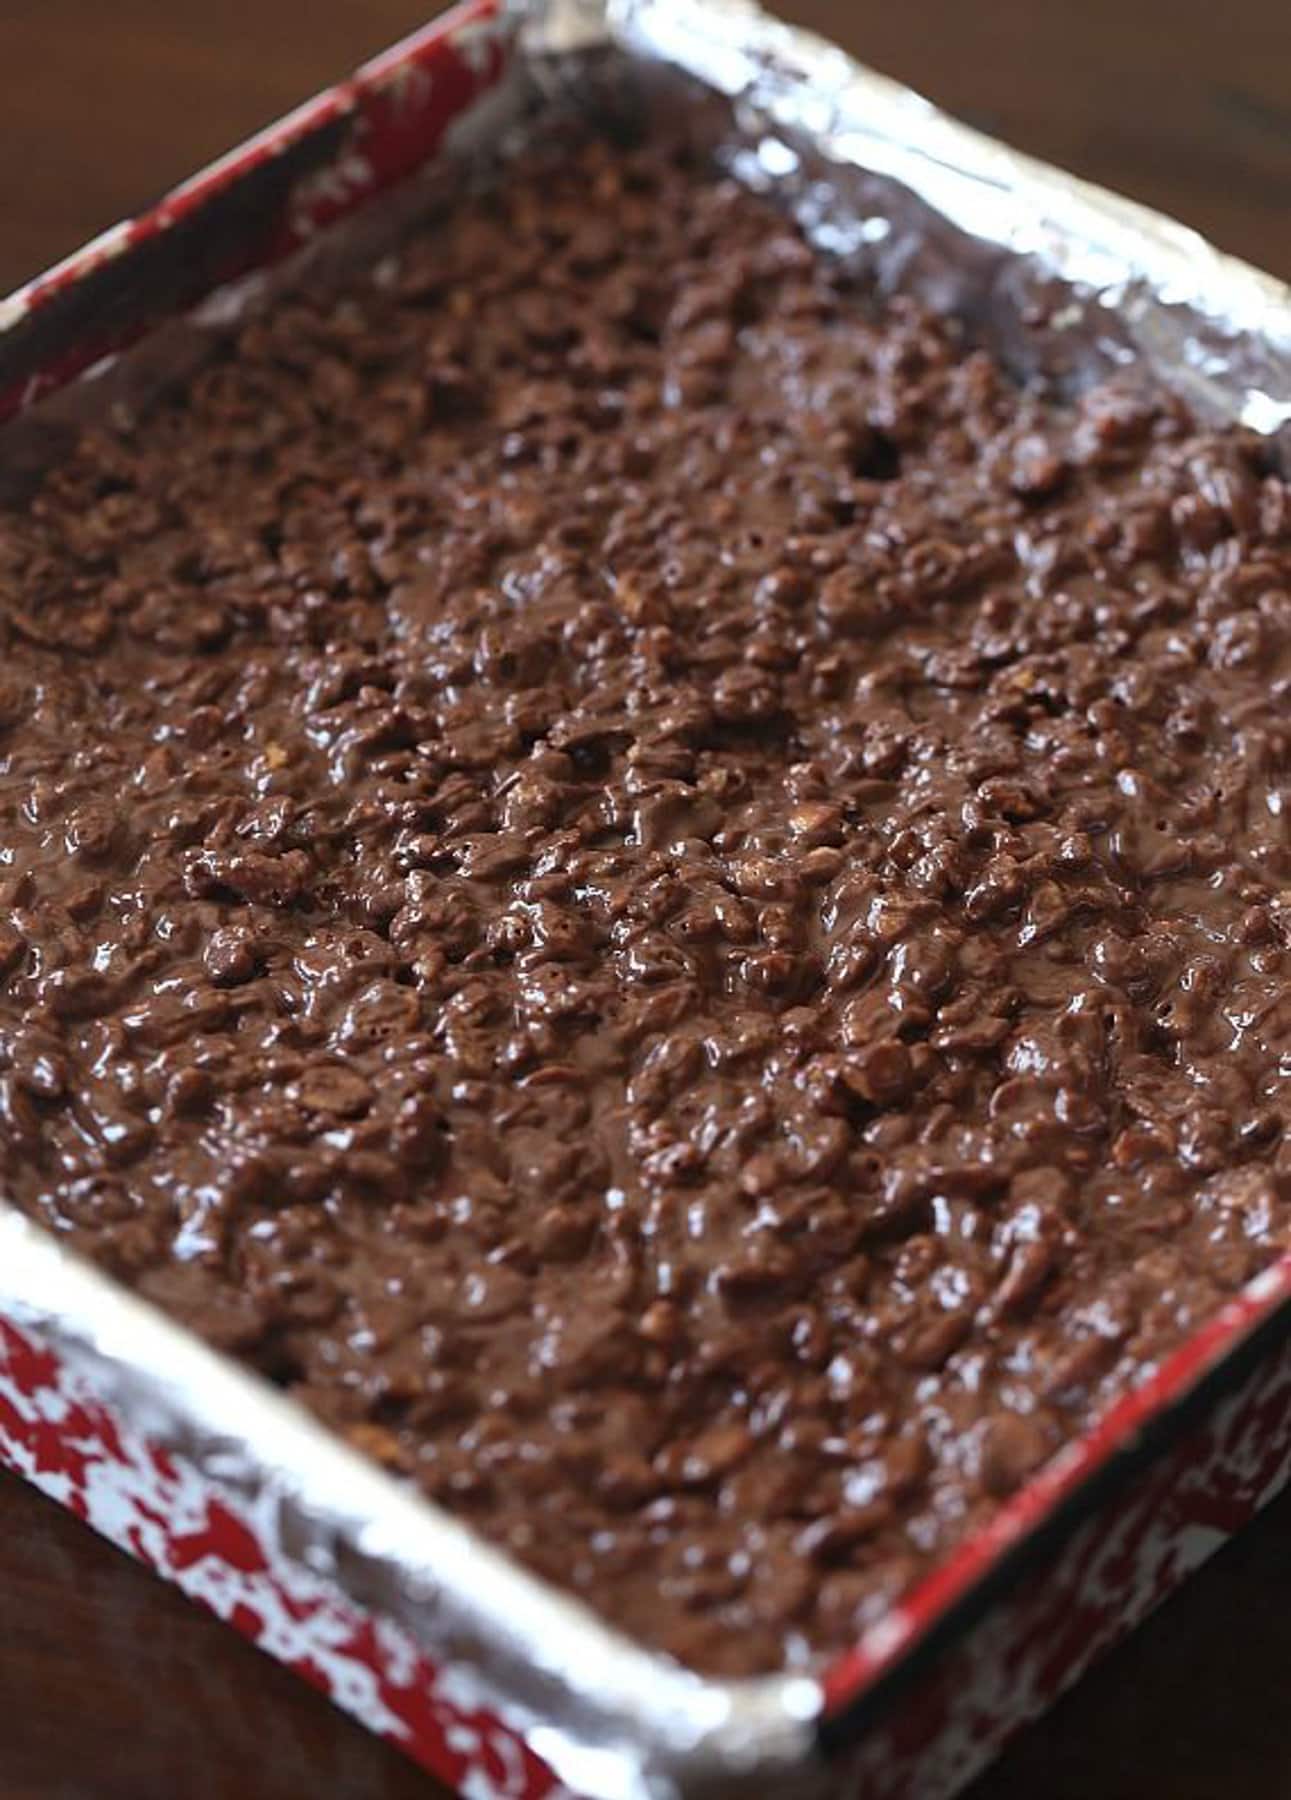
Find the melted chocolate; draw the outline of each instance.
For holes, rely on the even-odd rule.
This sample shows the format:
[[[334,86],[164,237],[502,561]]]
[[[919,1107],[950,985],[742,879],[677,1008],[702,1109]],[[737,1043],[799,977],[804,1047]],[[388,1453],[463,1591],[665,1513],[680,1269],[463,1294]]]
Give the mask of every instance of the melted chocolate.
[[[1286,1076],[1291,1067],[1290,494],[1248,435],[1200,429],[1172,397],[1105,388],[1071,409],[1023,394],[944,322],[902,304],[876,315],[769,205],[668,150],[591,147],[463,206],[360,283],[281,301],[175,399],[92,430],[0,530],[0,1167],[18,1205],[217,1344],[248,1360],[384,1464],[645,1639],[708,1671],[766,1670],[842,1644],[1291,1239]]]

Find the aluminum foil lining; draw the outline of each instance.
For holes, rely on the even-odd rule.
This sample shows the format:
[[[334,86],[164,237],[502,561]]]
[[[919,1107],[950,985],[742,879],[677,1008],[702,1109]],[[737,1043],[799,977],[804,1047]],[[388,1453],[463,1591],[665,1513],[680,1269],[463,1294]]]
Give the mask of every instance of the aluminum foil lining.
[[[1022,377],[1065,387],[1120,370],[1143,372],[1180,390],[1205,417],[1239,421],[1274,440],[1291,467],[1291,288],[1221,253],[1177,223],[1023,156],[947,118],[916,95],[744,0],[512,0],[507,15],[522,43],[498,121],[527,114],[526,133],[540,135],[554,108],[633,105],[647,92],[658,102],[661,68],[723,102],[714,147],[739,179],[783,198],[821,249],[846,259],[881,291],[905,291],[960,317]],[[118,1415],[185,1459],[254,1520],[265,1543],[333,1581],[358,1607],[392,1617],[436,1656],[479,1670],[474,1702],[513,1722],[571,1789],[599,1800],[674,1800],[674,1796],[756,1791],[789,1799],[819,1792],[825,1776],[814,1733],[823,1702],[819,1682],[797,1675],[728,1683],[699,1678],[640,1648],[397,1483],[246,1372],[86,1265],[11,1209],[0,1205],[0,1312],[32,1327]],[[240,308],[215,301],[204,313],[227,320]]]
[[[690,1794],[719,1793],[733,1774],[755,1763],[785,1800],[804,1792],[796,1782],[813,1774],[813,1723],[822,1706],[818,1683],[802,1677],[775,1677],[738,1683],[708,1682],[635,1645],[585,1608],[531,1575],[453,1518],[392,1478],[262,1381],[90,1266],[12,1208],[0,1207],[0,1314],[37,1333],[93,1395],[148,1440],[185,1460],[228,1499],[266,1550],[334,1584],[358,1609],[388,1618],[453,1669],[457,1701],[473,1709],[493,1711],[517,1728],[575,1792],[594,1800],[670,1800]]]
[[[1021,377],[1077,383],[1129,369],[1165,380],[1209,420],[1236,420],[1276,440],[1291,461],[1291,287],[1214,248],[1204,237],[1156,212],[1031,158],[948,117],[916,93],[866,68],[823,39],[774,19],[750,0],[527,0],[531,55],[559,70],[575,54],[609,44],[672,66],[732,100],[735,129],[725,151],[733,172],[747,184],[782,196],[821,249],[845,259],[884,292],[901,290],[959,317]]]

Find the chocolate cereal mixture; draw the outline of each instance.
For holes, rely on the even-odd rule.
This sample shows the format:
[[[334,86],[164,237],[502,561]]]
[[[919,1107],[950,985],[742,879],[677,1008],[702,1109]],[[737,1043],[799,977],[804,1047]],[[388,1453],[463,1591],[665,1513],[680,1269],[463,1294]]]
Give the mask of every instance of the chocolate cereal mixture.
[[[134,1288],[253,1366],[398,1475],[650,1643],[708,1672],[765,1671],[844,1644],[1291,1239],[1291,1160],[1283,1144],[1291,1066],[1291,494],[1254,437],[1200,428],[1174,398],[1110,387],[1069,408],[1028,395],[945,322],[900,302],[880,313],[773,208],[671,146],[578,148],[459,207],[341,292],[300,292],[249,323],[177,398],[95,428],[0,527],[0,1169],[17,1204]]]

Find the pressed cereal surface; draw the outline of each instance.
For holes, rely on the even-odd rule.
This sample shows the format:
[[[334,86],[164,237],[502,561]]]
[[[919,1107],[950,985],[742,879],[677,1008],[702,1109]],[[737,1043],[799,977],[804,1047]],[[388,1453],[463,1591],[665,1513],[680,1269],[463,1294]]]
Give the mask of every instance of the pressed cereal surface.
[[[387,1466],[636,1634],[705,1670],[748,1674],[842,1644],[1291,1238],[1291,1167],[1282,1143],[1291,1059],[1291,495],[1254,437],[1200,428],[1173,398],[1121,385],[1066,405],[1024,394],[941,320],[861,296],[766,203],[661,145],[576,148],[436,221],[360,282],[278,301],[174,398],[89,431],[29,504],[0,518],[0,1174],[21,1206],[137,1289],[253,1365]]]

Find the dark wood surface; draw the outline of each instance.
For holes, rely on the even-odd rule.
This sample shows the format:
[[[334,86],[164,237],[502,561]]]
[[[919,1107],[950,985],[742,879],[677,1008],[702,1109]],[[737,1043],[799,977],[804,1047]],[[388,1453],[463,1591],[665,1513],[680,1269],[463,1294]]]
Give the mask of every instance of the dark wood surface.
[[[430,1800],[434,1785],[285,1673],[13,1480],[0,1477],[0,1800]],[[1291,6],[1284,0],[1089,0],[1079,9],[1017,0],[924,0],[924,5],[858,5],[855,0],[787,0],[780,10],[823,30],[985,129],[1173,212],[1246,257],[1291,278]],[[421,19],[416,0],[112,0],[8,0],[0,9],[0,290],[8,288]],[[1025,1734],[974,1791],[973,1800],[1269,1800],[1291,1794],[1291,1498],[1276,1506],[1046,1720]]]

